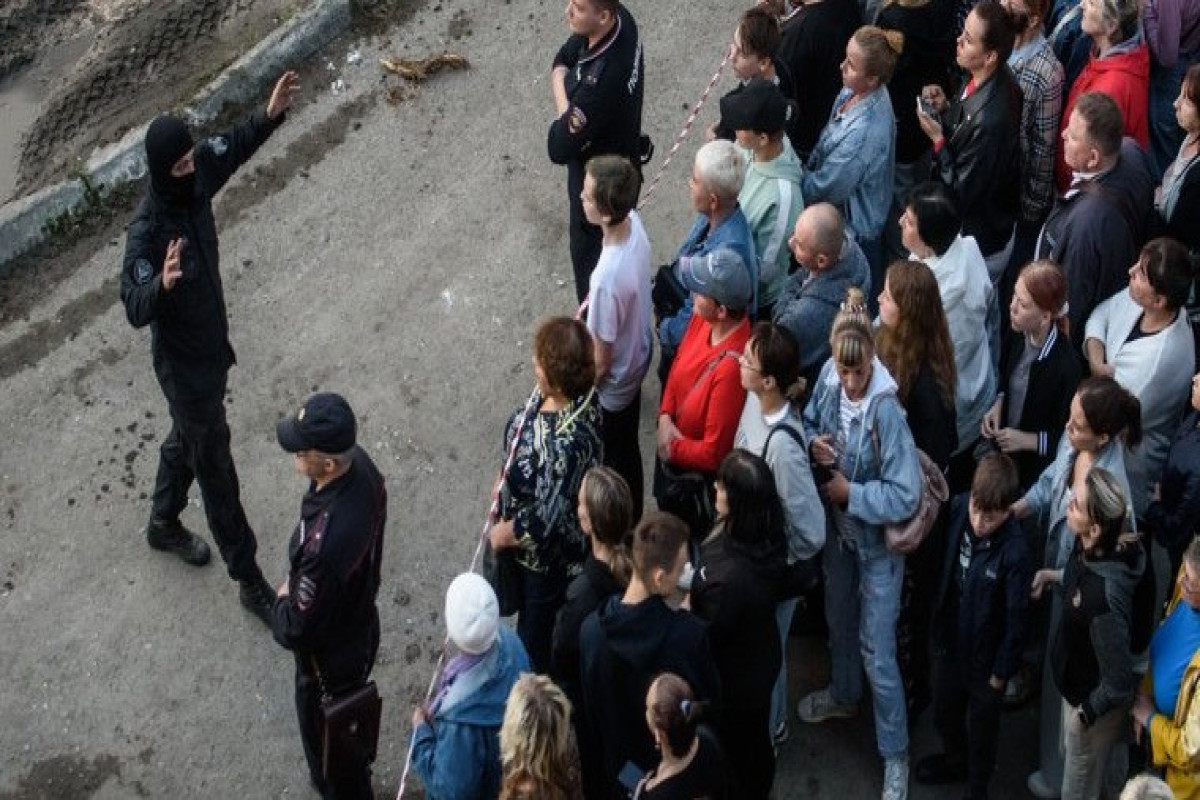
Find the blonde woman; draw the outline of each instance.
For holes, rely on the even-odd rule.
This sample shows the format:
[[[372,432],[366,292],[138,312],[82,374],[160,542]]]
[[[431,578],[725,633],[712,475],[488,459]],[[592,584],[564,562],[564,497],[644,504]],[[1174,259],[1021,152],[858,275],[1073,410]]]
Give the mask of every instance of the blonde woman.
[[[571,723],[571,705],[565,694],[545,675],[525,674],[514,684],[509,696],[499,737],[503,777],[500,800],[583,800],[578,751]]]
[[[832,523],[824,549],[825,598],[832,662],[831,684],[801,699],[798,714],[808,723],[856,715],[863,692],[863,669],[868,673],[872,696],[878,749],[885,762],[883,800],[904,800],[908,787],[908,735],[905,696],[896,654],[896,630],[904,571],[904,557],[887,549],[883,526],[909,519],[918,509],[922,482],[916,448],[896,393],[897,384],[876,356],[872,329],[861,290],[851,289],[834,323],[831,337],[832,357],[819,376],[804,415],[805,431],[812,440],[809,453],[818,470],[828,518]]]

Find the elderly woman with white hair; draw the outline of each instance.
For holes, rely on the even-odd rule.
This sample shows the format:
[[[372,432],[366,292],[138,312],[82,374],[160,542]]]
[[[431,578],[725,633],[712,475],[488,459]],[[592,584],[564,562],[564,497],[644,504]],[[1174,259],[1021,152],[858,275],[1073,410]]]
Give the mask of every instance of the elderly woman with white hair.
[[[679,282],[679,259],[685,257],[705,256],[721,248],[732,249],[749,269],[752,287],[757,288],[759,277],[758,260],[751,228],[737,201],[744,182],[747,166],[746,161],[733,143],[725,140],[716,140],[706,144],[697,152],[689,181],[690,203],[698,216],[677,254],[673,268]],[[693,305],[692,297],[688,294],[676,312],[666,315],[657,301],[661,292],[655,287],[656,312],[659,316],[658,331],[662,350],[659,375],[664,385],[672,361],[691,320]],[[756,291],[747,310],[752,318],[757,315]]]
[[[507,627],[500,624],[497,597],[487,580],[475,573],[462,573],[452,581],[446,593],[445,616],[448,637],[457,652],[446,661],[429,703],[415,708],[412,717],[413,732],[412,763],[429,800],[453,800],[466,797],[497,797],[501,786],[501,762],[499,734],[509,693],[522,673],[530,670],[530,662],[519,637]]]

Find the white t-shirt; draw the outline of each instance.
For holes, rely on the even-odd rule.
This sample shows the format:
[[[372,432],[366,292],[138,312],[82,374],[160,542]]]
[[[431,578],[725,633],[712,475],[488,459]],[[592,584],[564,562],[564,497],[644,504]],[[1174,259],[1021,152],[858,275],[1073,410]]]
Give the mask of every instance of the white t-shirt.
[[[630,234],[622,244],[603,246],[597,265],[590,278],[589,291],[588,328],[595,337],[613,347],[613,358],[610,370],[597,388],[601,406],[610,413],[626,409],[634,398],[649,367],[652,355],[651,247],[637,211],[631,211],[628,217],[631,221]]]

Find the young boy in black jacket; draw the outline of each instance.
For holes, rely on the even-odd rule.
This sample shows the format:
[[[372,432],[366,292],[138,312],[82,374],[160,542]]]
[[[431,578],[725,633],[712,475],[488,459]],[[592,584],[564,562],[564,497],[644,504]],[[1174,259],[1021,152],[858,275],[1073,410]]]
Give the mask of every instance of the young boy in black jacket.
[[[986,798],[995,763],[998,731],[1005,685],[1018,668],[1025,634],[1032,565],[1020,525],[1008,509],[1021,495],[1016,467],[1008,456],[995,453],[984,458],[976,468],[970,494],[954,498],[949,513],[947,551],[935,604],[934,636],[935,648],[934,695],[935,724],[943,741],[944,751],[919,760],[915,771],[918,782],[932,785],[967,781],[967,799]]]

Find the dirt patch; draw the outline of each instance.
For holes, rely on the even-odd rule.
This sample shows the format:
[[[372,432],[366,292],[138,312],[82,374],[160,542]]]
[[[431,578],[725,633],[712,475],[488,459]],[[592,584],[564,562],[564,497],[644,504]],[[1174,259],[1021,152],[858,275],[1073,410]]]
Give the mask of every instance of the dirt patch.
[[[98,755],[91,760],[75,755],[60,755],[36,762],[20,780],[15,790],[10,792],[0,792],[0,800],[76,800],[90,796],[100,789],[111,778],[120,778],[120,760],[113,755]],[[132,787],[139,796],[147,796],[140,784]]]
[[[323,159],[330,150],[344,142],[347,134],[353,128],[357,128],[359,119],[377,103],[377,92],[370,92],[339,107],[335,113],[310,129],[288,145],[284,154],[253,168],[245,180],[227,188],[220,196],[215,209],[219,227],[227,228],[241,220],[247,210],[283,187],[295,176],[306,178],[308,169]]]
[[[59,42],[78,27],[85,4],[84,0],[8,0],[0,6],[0,82],[35,59],[39,51]]]

